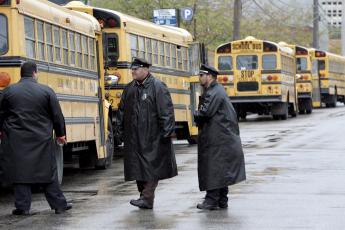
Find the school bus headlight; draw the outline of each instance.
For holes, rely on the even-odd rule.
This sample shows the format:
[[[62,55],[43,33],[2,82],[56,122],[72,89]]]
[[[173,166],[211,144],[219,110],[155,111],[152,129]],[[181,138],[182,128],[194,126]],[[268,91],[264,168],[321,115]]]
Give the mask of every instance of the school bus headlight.
[[[228,81],[231,82],[234,80],[234,76],[233,75],[229,75],[231,76],[228,76]]]
[[[115,94],[116,98],[121,98],[122,94],[123,93],[118,92]]]
[[[261,80],[262,78],[262,81],[267,81],[268,76],[262,76]]]

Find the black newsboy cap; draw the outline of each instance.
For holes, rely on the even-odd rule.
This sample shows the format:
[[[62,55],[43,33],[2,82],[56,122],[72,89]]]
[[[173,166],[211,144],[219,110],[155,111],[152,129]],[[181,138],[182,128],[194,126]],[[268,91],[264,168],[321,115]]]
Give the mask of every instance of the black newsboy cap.
[[[200,68],[200,70],[199,74],[209,74],[213,76],[217,76],[219,74],[217,70],[214,67],[203,64],[202,64]]]
[[[138,58],[136,57],[135,59],[134,57],[131,65],[131,68],[148,67],[147,68],[152,65],[149,62],[142,58]]]

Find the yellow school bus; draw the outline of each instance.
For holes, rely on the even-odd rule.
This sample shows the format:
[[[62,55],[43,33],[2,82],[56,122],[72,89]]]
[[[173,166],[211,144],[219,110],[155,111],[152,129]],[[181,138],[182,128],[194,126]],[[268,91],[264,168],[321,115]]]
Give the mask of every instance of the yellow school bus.
[[[27,60],[31,60],[37,63],[39,72],[39,83],[45,84],[51,87],[56,93],[65,118],[68,144],[62,148],[57,146],[56,150],[59,178],[61,182],[64,162],[72,162],[78,155],[80,166],[91,166],[106,168],[111,164],[113,153],[113,144],[112,127],[108,125],[108,114],[109,104],[105,99],[104,87],[102,47],[102,37],[100,25],[93,17],[84,13],[74,12],[44,0],[6,0],[0,2],[0,23],[1,27],[0,38],[0,67],[1,77],[10,76],[11,84],[17,82],[20,77],[20,65]]]
[[[245,119],[248,113],[267,114],[271,114],[274,119],[287,119],[289,114],[294,117],[296,114],[298,105],[295,86],[295,76],[296,72],[294,52],[291,48],[281,46],[273,42],[255,39],[254,37],[248,37],[244,39],[226,43],[221,45],[216,49],[215,56],[215,63],[220,73],[218,77],[218,81],[223,84],[235,108],[239,118]]]
[[[345,103],[345,57],[337,55],[332,53],[326,52],[319,50],[311,49],[312,56],[312,60],[317,62],[317,66],[319,81],[321,98],[321,102],[327,106],[325,107],[336,107],[337,101]]]
[[[189,32],[180,28],[159,25],[124,14],[113,10],[97,8],[84,5],[82,2],[74,1],[64,6],[70,9],[87,13],[95,17],[100,22],[104,36],[103,44],[105,71],[109,80],[106,85],[107,95],[111,103],[113,112],[112,121],[114,125],[119,102],[125,85],[132,81],[132,77],[130,68],[131,62],[134,57],[144,58],[153,64],[150,68],[151,73],[157,78],[165,82],[168,87],[171,94],[174,106],[175,118],[175,132],[178,139],[186,139],[191,143],[193,143],[197,134],[196,128],[193,124],[192,119],[192,109],[190,87],[190,77],[199,67],[199,44],[193,42],[193,38]],[[115,137],[115,145],[120,144],[120,140]]]
[[[296,86],[298,101],[298,110],[300,114],[311,114],[313,107],[313,86],[312,61],[311,54],[309,49],[298,45],[294,45],[288,44],[284,42],[280,42],[279,45],[283,46],[288,47],[294,50],[295,54],[296,62]]]

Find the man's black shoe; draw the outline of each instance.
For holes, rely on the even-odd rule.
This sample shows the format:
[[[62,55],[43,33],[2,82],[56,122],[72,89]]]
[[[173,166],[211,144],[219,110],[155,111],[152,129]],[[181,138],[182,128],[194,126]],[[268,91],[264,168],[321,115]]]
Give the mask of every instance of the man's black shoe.
[[[153,207],[153,205],[151,204],[149,204],[149,202],[143,199],[139,199],[135,200],[131,200],[130,203],[132,205],[142,209],[152,209]]]
[[[218,204],[219,208],[224,209],[228,208],[228,203],[226,202],[218,202]]]
[[[62,209],[55,209],[55,214],[61,214],[70,209],[72,209],[72,204],[71,203],[67,203],[66,207]]]
[[[30,215],[29,210],[14,209],[12,212],[13,215]]]
[[[212,204],[210,204],[204,201],[204,202],[197,205],[198,210],[199,209],[208,210],[214,210],[218,209],[218,205]]]

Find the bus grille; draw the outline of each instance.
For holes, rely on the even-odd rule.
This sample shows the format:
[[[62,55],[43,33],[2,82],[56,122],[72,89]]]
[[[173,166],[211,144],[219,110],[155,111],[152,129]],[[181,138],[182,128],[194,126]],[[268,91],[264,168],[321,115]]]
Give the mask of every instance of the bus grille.
[[[259,88],[258,82],[239,82],[237,85],[237,90],[240,91],[258,91],[258,86]]]

